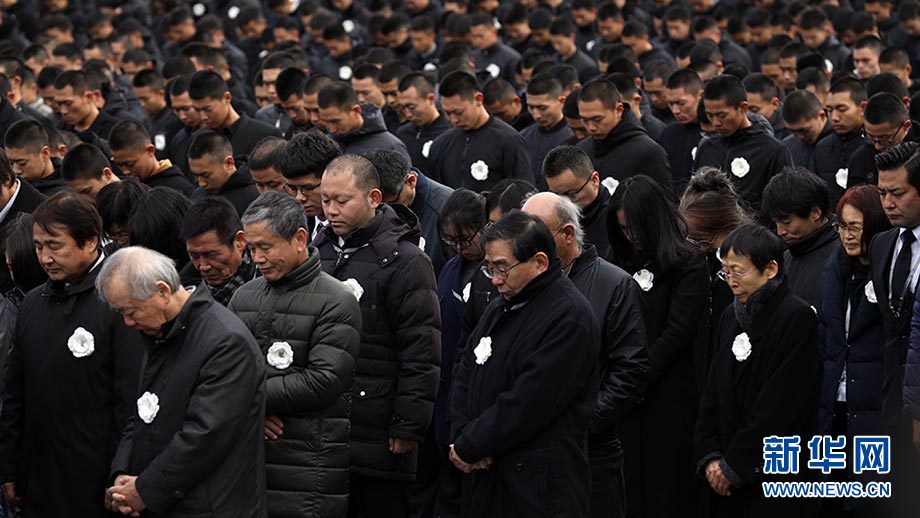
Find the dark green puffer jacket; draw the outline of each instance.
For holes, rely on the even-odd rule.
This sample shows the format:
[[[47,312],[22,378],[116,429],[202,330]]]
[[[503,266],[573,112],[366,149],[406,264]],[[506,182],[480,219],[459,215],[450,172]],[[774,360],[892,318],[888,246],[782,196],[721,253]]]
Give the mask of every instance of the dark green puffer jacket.
[[[347,516],[349,468],[349,414],[352,380],[360,342],[361,314],[356,297],[339,281],[321,271],[319,253],[311,248],[309,259],[274,284],[258,278],[242,286],[234,295],[229,307],[250,329],[267,359],[271,345],[287,343],[293,353],[292,363],[282,369],[267,363],[266,414],[278,416],[283,424],[283,434],[279,439],[266,441],[266,475],[268,494],[268,513],[270,517],[299,517],[334,518]]]

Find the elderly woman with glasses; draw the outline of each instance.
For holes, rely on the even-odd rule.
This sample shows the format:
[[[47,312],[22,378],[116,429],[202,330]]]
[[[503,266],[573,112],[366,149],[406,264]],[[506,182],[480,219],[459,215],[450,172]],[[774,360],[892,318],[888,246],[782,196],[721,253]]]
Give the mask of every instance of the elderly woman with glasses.
[[[696,468],[710,486],[703,493],[701,516],[734,518],[778,516],[812,517],[818,514],[815,500],[765,498],[760,482],[773,479],[773,466],[764,462],[764,439],[773,436],[802,438],[801,451],[807,451],[807,442],[817,431],[817,412],[820,384],[820,361],[817,317],[814,310],[790,291],[785,280],[783,255],[785,248],[782,240],[763,226],[747,225],[734,230],[720,246],[723,269],[718,273],[735,295],[734,303],[722,314],[717,335],[717,347],[699,411],[695,434]],[[782,481],[802,480],[796,473],[777,476]],[[806,459],[801,457],[799,473],[807,474]]]
[[[847,435],[849,444],[855,435],[872,435],[882,433],[880,416],[883,369],[882,365],[884,337],[882,317],[870,275],[868,251],[869,244],[875,235],[892,227],[882,207],[878,188],[869,184],[850,188],[841,198],[837,207],[838,220],[835,225],[839,236],[839,245],[832,253],[824,270],[821,284],[823,292],[821,317],[824,334],[824,370],[820,411],[820,434]],[[861,499],[837,500],[836,504],[843,504],[847,510],[853,510],[868,502]],[[849,470],[835,473],[840,475],[839,480],[865,480],[863,476],[857,477]]]

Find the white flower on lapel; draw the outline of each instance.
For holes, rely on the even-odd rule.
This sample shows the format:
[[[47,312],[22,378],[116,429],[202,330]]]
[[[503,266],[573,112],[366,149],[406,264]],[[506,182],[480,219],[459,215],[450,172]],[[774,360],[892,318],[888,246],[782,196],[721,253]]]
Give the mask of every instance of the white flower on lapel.
[[[498,77],[499,76],[501,72],[501,68],[496,64],[495,63],[491,63],[486,67],[486,71],[494,78]]]
[[[586,43],[585,47],[588,52],[591,52],[595,46],[596,45],[596,41],[592,40]]]
[[[484,181],[488,178],[489,172],[489,167],[483,160],[479,160],[471,165],[470,170],[471,176],[478,181]]]
[[[641,269],[632,276],[642,290],[647,292],[653,288],[654,274],[646,269]]]
[[[92,334],[82,327],[78,327],[68,340],[67,345],[74,357],[81,358],[91,355],[94,351],[94,338]]]
[[[137,405],[138,415],[144,423],[149,424],[153,422],[160,408],[159,403],[159,399],[156,394],[149,392],[145,392],[137,401]]]
[[[433,63],[429,62],[424,65],[423,70],[426,71],[432,71],[437,70],[437,66]]]
[[[349,19],[347,19],[342,22],[342,28],[348,33],[352,33],[355,28],[355,22]]]
[[[619,185],[619,181],[616,179],[611,177],[607,177],[601,181],[601,185],[605,187],[608,191],[610,195],[613,195]]]
[[[206,12],[206,8],[204,4],[200,3],[197,3],[193,5],[192,10],[194,16],[199,18],[203,16]]]
[[[463,302],[465,303],[469,301],[471,290],[471,282],[465,285],[463,289],[462,296]]]
[[[734,354],[737,361],[742,362],[746,360],[751,355],[752,347],[749,336],[745,333],[741,333],[735,337],[732,346],[732,353]]]
[[[274,342],[270,347],[267,353],[267,360],[268,364],[277,369],[282,370],[286,369],[293,363],[293,352],[292,348],[288,342]]]
[[[737,157],[732,160],[730,165],[732,174],[739,178],[742,178],[747,175],[750,171],[750,165],[746,159],[742,157]]]
[[[834,67],[832,62],[829,59],[825,58],[825,65],[828,73],[832,73],[834,71]]]
[[[845,189],[847,187],[848,173],[848,168],[839,168],[835,175],[835,180],[838,186]]]
[[[353,278],[350,278],[342,282],[356,298],[359,302],[364,292],[363,288],[358,281]]]
[[[818,311],[814,305],[811,305],[810,307],[817,316],[818,312]]]
[[[697,152],[698,147],[696,146],[694,146],[691,150],[691,159],[695,160]]]
[[[878,301],[874,287],[873,283],[870,279],[865,286],[864,290],[867,301],[873,304],[877,304]]]
[[[421,151],[422,156],[428,159],[430,152],[431,147],[433,143],[431,139],[423,144]]]
[[[353,72],[351,66],[345,65],[339,68],[339,75],[340,79],[345,80],[350,80],[352,76]]]
[[[240,7],[236,6],[231,6],[228,10],[228,18],[232,20],[236,19],[240,12]]]
[[[491,355],[492,351],[491,345],[492,341],[490,337],[482,337],[474,350],[475,360],[476,364],[483,365],[488,360]]]
[[[422,236],[420,236],[419,243],[419,245],[418,245],[421,250],[421,251],[425,252],[426,241],[424,237]]]
[[[166,136],[163,134],[154,134],[154,144],[156,149],[161,151],[166,149],[167,144],[166,140]]]

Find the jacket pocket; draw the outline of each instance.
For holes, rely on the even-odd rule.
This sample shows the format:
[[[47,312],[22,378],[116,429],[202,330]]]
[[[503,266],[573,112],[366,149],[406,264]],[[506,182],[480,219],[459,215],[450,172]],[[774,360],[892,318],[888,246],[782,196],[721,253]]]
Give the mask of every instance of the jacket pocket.
[[[545,455],[537,451],[515,453],[501,460],[501,465],[499,469],[507,495],[504,503],[509,509],[515,509],[525,516],[532,516],[549,517],[554,516],[554,508],[553,501],[555,496],[551,488],[549,452]]]
[[[392,382],[388,380],[377,380],[355,379],[352,391],[351,422],[352,428],[352,436],[355,438],[371,440],[385,440],[389,437],[388,428],[393,405],[391,392]]]

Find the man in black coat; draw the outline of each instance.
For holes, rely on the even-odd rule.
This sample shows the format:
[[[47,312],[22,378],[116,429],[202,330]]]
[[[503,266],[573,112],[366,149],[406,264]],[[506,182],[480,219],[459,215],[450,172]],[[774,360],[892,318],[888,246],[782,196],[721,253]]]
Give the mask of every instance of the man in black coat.
[[[5,135],[6,131],[15,123],[22,120],[28,120],[28,117],[18,110],[2,96],[0,99],[0,131],[0,135]]]
[[[335,82],[322,88],[318,94],[319,115],[327,129],[341,146],[344,153],[359,154],[376,149],[390,149],[398,151],[408,158],[410,157],[404,143],[386,129],[381,110],[372,104],[359,104],[356,94],[352,86],[343,82]]]
[[[912,312],[916,295],[918,274],[920,270],[920,172],[920,143],[905,142],[875,157],[879,172],[879,186],[883,208],[894,229],[876,235],[869,247],[871,279],[882,315],[885,338],[883,362],[882,402],[881,423],[885,434],[892,436],[891,453],[892,472],[892,498],[888,503],[891,516],[908,517],[920,504],[920,494],[915,489],[920,486],[920,471],[913,442],[914,431],[911,419],[902,413],[902,395]]]
[[[610,246],[607,231],[607,212],[615,180],[610,177],[601,182],[599,173],[595,170],[586,153],[576,146],[564,145],[551,150],[543,162],[543,172],[550,191],[573,201],[581,210],[580,224],[584,234],[584,242],[594,245],[599,256],[605,257]]]
[[[51,196],[56,193],[70,189],[62,177],[60,171],[60,162],[52,156],[48,134],[39,122],[32,120],[24,120],[16,123],[8,129],[4,137],[4,148],[10,164],[16,176],[27,181],[45,196]]]
[[[155,251],[130,246],[115,253],[96,278],[97,289],[109,305],[123,315],[125,323],[146,335],[146,353],[140,385],[132,385],[137,400],[113,461],[108,480],[114,482],[105,493],[105,507],[125,514],[144,512],[155,516],[188,517],[204,514],[244,518],[265,516],[264,428],[266,363],[251,333],[235,315],[212,299],[207,289],[199,289],[190,294],[183,288],[172,260]]]
[[[173,189],[188,197],[196,189],[185,176],[183,172],[173,165],[169,159],[157,160],[156,147],[146,129],[139,123],[132,121],[122,121],[115,126],[109,140],[113,160],[125,175],[133,176],[151,188],[158,187],[167,187]]]
[[[768,181],[784,167],[792,164],[788,149],[759,124],[753,124],[747,114],[747,94],[741,81],[734,76],[722,75],[707,82],[704,91],[705,110],[720,138],[703,140],[699,145],[693,165],[693,171],[703,166],[713,166],[729,173],[739,197],[756,209],[760,204],[761,194]]]
[[[885,92],[876,93],[867,103],[864,112],[864,142],[850,157],[848,164],[847,187],[867,183],[876,184],[878,171],[875,161],[876,155],[904,141],[920,141],[920,127],[916,127],[909,119],[907,107],[896,95]]]
[[[348,285],[359,300],[362,312],[361,345],[355,371],[351,408],[351,458],[350,509],[365,516],[396,517],[407,516],[409,482],[415,478],[418,445],[424,439],[433,414],[439,376],[440,354],[440,318],[435,279],[431,261],[419,248],[419,230],[417,220],[410,210],[400,205],[383,204],[378,178],[372,163],[361,156],[344,155],[330,162],[323,174],[321,187],[327,226],[313,241],[322,259],[323,270]]]
[[[831,134],[833,130],[823,106],[814,94],[805,90],[797,90],[790,93],[785,100],[782,107],[782,114],[786,127],[790,134],[781,141],[789,149],[793,165],[806,168],[811,171],[817,171],[815,160],[815,151],[818,141]]]
[[[142,335],[128,328],[120,315],[100,300],[94,283],[105,258],[101,250],[102,222],[90,200],[70,191],[46,200],[34,211],[34,238],[39,261],[50,278],[45,285],[30,292],[21,304],[5,378],[0,429],[0,466],[6,502],[21,506],[26,516],[107,517],[101,497],[109,481],[109,468],[122,433],[135,408],[135,399],[143,352]]]
[[[594,245],[583,243],[583,233],[579,219],[580,210],[571,200],[551,193],[539,193],[528,199],[521,210],[540,218],[549,228],[559,229],[554,236],[558,256],[563,269],[579,291],[587,298],[601,327],[601,348],[599,357],[600,385],[590,426],[588,449],[592,475],[592,493],[589,517],[625,517],[626,497],[623,476],[623,453],[615,424],[641,399],[649,364],[644,327],[637,292],[638,286],[631,276],[620,268],[600,258]]]
[[[470,30],[469,35],[471,46],[477,49],[471,54],[477,70],[486,71],[492,78],[501,77],[509,81],[513,81],[517,65],[521,57],[519,53],[507,45],[501,42],[498,36],[498,31],[494,25],[493,18],[489,13],[478,13],[470,17]]]
[[[430,157],[431,148],[434,140],[451,127],[447,119],[439,110],[435,100],[434,85],[424,74],[417,72],[406,76],[399,82],[398,91],[399,103],[408,120],[397,130],[396,135],[406,145],[412,165],[430,177],[434,169],[434,164]]]
[[[851,156],[864,144],[863,133],[863,111],[862,106],[867,100],[865,89],[860,81],[851,77],[843,77],[832,84],[826,103],[826,110],[834,131],[819,141],[815,148],[814,155],[815,172],[827,182],[830,190],[831,206],[835,206],[848,185],[848,166]]]
[[[530,154],[531,163],[538,186],[545,189],[546,185],[542,172],[544,158],[555,148],[569,140],[573,135],[564,118],[562,109],[564,104],[563,87],[561,81],[550,73],[536,75],[528,82],[526,100],[528,109],[533,115],[534,123],[525,128],[521,132]]]
[[[27,182],[17,179],[11,168],[0,163],[0,236],[5,236],[7,226],[16,219],[19,214],[30,214],[46,197],[39,192]],[[5,260],[0,263],[0,293],[4,294],[14,289],[15,285],[10,275],[9,268]],[[0,242],[0,252],[5,258],[5,239]],[[0,152],[0,160],[4,161]]]
[[[189,149],[188,160],[191,172],[195,177],[199,187],[192,194],[193,200],[213,195],[224,197],[233,204],[240,216],[254,199],[258,197],[258,191],[252,179],[247,166],[237,169],[230,143],[223,135],[210,130],[203,130],[196,134]]]
[[[55,81],[55,101],[60,107],[60,113],[66,124],[64,129],[77,135],[83,142],[98,145],[107,140],[112,128],[119,120],[97,107],[93,86],[90,79],[84,72],[77,70],[70,70],[60,74]]]
[[[164,78],[155,70],[146,69],[136,73],[132,81],[133,91],[138,97],[140,104],[148,114],[151,122],[151,131],[156,151],[156,156],[160,159],[168,158],[169,154],[168,146],[176,134],[182,129],[183,125],[174,113],[172,108],[167,101]]]
[[[667,155],[663,148],[648,136],[646,131],[630,109],[624,106],[620,93],[612,83],[603,79],[588,82],[580,91],[578,105],[579,114],[591,138],[584,139],[578,145],[592,160],[602,179],[612,178],[620,181],[637,174],[647,174],[665,188],[671,189],[671,177]]]
[[[490,304],[460,355],[453,382],[451,402],[451,459],[456,467],[469,475],[464,486],[461,508],[464,516],[552,516],[564,510],[567,517],[587,517],[590,493],[590,477],[587,446],[588,432],[597,392],[600,333],[592,306],[564,274],[556,253],[551,231],[539,218],[514,210],[484,231],[485,266],[501,296]]]
[[[694,70],[682,69],[675,72],[667,79],[665,97],[675,120],[661,132],[658,140],[667,153],[674,190],[679,192],[690,178],[693,164],[701,138],[701,127],[698,114],[698,108],[702,98],[704,85],[699,75]]]

